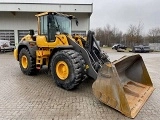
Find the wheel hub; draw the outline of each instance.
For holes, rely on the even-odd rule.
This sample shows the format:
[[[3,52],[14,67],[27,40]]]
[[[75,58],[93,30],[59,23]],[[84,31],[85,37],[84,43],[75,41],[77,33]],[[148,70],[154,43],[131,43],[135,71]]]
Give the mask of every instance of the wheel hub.
[[[58,77],[62,80],[64,80],[68,77],[69,73],[69,69],[67,63],[63,61],[59,61],[56,66],[56,73]]]
[[[21,59],[22,66],[23,68],[27,68],[28,66],[28,60],[26,56],[24,54]]]

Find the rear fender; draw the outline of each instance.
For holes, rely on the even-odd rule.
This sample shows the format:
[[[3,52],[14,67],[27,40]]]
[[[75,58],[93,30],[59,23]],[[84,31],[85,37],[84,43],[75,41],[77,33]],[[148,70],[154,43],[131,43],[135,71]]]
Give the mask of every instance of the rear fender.
[[[38,50],[38,48],[35,41],[21,41],[18,46],[18,61],[19,59],[19,54],[22,48],[24,48],[28,49],[30,53],[33,58],[36,58],[36,50]]]

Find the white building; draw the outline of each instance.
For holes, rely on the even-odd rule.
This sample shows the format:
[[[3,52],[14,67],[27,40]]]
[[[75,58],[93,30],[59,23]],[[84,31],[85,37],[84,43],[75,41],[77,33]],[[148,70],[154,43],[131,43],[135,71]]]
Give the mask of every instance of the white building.
[[[19,40],[25,35],[28,34],[29,31],[27,30],[32,29],[37,30],[37,19],[35,16],[35,14],[37,14],[41,12],[50,11],[54,11],[73,15],[77,17],[80,25],[76,26],[75,22],[72,22],[72,33],[86,34],[86,33],[90,28],[90,17],[92,13],[93,9],[93,4],[75,4],[49,3],[22,3],[18,2],[14,3],[8,2],[0,2],[0,39],[6,40],[10,40],[12,45],[17,45]]]

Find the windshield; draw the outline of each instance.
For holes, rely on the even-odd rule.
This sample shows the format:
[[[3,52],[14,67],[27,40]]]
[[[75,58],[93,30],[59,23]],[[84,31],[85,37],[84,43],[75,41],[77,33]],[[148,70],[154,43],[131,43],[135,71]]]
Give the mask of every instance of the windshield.
[[[60,33],[64,33],[71,34],[71,20],[69,18],[62,16],[55,15],[55,21],[56,19],[55,23],[57,27],[60,32]]]

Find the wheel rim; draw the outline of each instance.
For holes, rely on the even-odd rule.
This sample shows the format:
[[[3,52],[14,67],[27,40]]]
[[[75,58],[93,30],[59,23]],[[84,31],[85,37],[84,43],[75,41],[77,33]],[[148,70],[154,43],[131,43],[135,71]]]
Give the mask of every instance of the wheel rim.
[[[27,68],[28,66],[28,60],[26,56],[24,54],[21,59],[22,66],[23,68]]]
[[[69,69],[67,64],[65,64],[67,63],[63,61],[59,61],[56,65],[56,73],[58,77],[62,80],[64,80],[68,77],[69,73]]]

